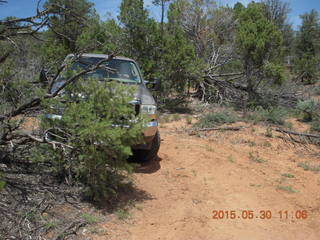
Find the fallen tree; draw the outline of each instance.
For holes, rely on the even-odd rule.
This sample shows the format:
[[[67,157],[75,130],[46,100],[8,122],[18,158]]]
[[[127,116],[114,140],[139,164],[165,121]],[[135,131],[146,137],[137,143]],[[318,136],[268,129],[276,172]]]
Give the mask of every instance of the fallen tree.
[[[318,135],[311,134],[307,133],[303,133],[291,131],[286,130],[282,129],[275,129],[275,131],[279,132],[285,135],[293,142],[303,144],[311,144],[320,145],[320,136]],[[298,136],[298,140],[297,138]]]
[[[73,91],[73,87],[78,80],[87,73],[102,68],[109,71],[105,63],[113,59],[113,54],[95,64],[88,64],[86,68],[67,76],[63,84],[56,84],[61,74],[75,61],[81,60],[81,51],[75,53],[74,57],[60,67],[55,74],[41,73],[41,81],[30,80],[24,86],[15,81],[15,74],[7,71],[20,49],[21,37],[29,36],[39,38],[38,31],[43,27],[48,26],[48,20],[51,14],[56,14],[57,8],[61,12],[70,10],[58,6],[48,7],[43,10],[38,9],[36,15],[28,18],[11,18],[0,21],[0,44],[6,46],[8,50],[0,55],[0,156],[0,218],[2,222],[0,229],[0,235],[10,239],[42,239],[43,235],[52,232],[56,233],[56,239],[63,239],[64,235],[73,234],[86,223],[81,215],[67,212],[65,216],[56,217],[54,212],[49,214],[56,207],[66,204],[71,204],[76,208],[81,208],[83,199],[92,200],[94,195],[96,200],[101,196],[106,197],[106,190],[110,201],[114,199],[113,191],[119,195],[123,188],[129,191],[132,187],[127,179],[128,173],[124,160],[130,153],[130,145],[138,134],[141,138],[141,128],[133,128],[134,133],[124,130],[119,135],[119,130],[114,129],[110,140],[119,144],[110,144],[104,148],[97,146],[96,141],[100,141],[103,136],[109,129],[99,130],[87,132],[87,136],[79,136],[76,130],[81,128],[74,127],[69,131],[70,124],[77,121],[70,122],[62,128],[57,127],[58,123],[47,127],[42,125],[40,130],[39,125],[32,131],[33,126],[25,126],[28,119],[37,117],[44,112],[48,112],[53,103],[57,104],[61,103],[61,91]],[[127,105],[129,96],[117,95],[113,104],[126,105],[119,111],[113,106],[114,111],[113,118],[125,117],[133,111],[132,107]],[[48,141],[44,134],[53,130],[60,129],[70,137],[64,140]],[[105,100],[110,100],[111,94],[106,97],[106,92],[101,92],[95,84],[95,91],[91,88],[90,98],[98,95]],[[85,119],[84,128],[95,126],[88,120],[89,112]],[[99,117],[107,114],[97,111],[95,116],[101,121]],[[80,109],[84,109],[80,102],[72,102]],[[104,123],[114,120],[106,117]],[[117,94],[121,90],[114,90],[113,94]],[[67,108],[69,101],[63,105]],[[101,153],[106,150],[109,155]],[[95,163],[89,160],[100,160]],[[53,90],[53,85],[59,86]],[[104,100],[98,102],[104,105]],[[100,175],[95,170],[101,170]],[[82,104],[89,104],[84,100]],[[89,111],[94,107],[88,107]]]

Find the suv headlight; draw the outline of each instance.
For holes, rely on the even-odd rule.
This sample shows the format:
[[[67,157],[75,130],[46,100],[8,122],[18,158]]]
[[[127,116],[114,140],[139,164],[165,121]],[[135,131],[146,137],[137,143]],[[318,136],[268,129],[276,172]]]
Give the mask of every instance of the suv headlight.
[[[155,105],[146,105],[142,104],[140,108],[141,113],[148,114],[155,114],[157,109]]]

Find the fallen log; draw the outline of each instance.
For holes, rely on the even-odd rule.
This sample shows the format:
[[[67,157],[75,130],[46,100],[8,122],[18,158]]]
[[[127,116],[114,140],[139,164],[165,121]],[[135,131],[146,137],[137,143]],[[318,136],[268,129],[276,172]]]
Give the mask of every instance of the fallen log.
[[[68,226],[54,238],[54,240],[62,240],[66,237],[70,235],[76,234],[80,228],[85,226],[86,224],[87,226],[87,222],[86,222],[82,220],[78,220],[71,222]]]
[[[301,133],[297,132],[289,131],[281,129],[275,129],[275,131],[288,134],[299,136],[304,137],[319,138],[320,138],[320,136],[318,135],[309,134],[305,133]]]
[[[230,127],[210,128],[194,129],[188,134],[191,135],[196,135],[197,132],[214,131],[238,131],[245,128],[248,128],[244,126],[241,126],[237,127]]]

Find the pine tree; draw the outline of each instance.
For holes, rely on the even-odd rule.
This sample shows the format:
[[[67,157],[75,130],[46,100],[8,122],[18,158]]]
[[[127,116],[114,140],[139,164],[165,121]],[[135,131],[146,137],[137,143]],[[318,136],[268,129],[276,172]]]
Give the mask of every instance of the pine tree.
[[[53,170],[56,171],[57,175],[70,180],[82,182],[88,188],[87,194],[95,200],[109,200],[116,195],[116,191],[119,185],[123,184],[122,180],[128,177],[128,173],[132,172],[133,168],[131,164],[126,161],[131,153],[131,146],[143,142],[141,133],[143,130],[143,115],[135,116],[134,108],[128,103],[132,101],[136,86],[128,86],[115,82],[99,82],[94,79],[88,78],[84,79],[80,78],[74,83],[66,88],[63,95],[58,98],[51,99],[42,103],[48,113],[56,113],[57,109],[63,110],[63,114],[61,120],[42,119],[41,125],[45,129],[50,129],[53,137],[60,136],[58,141],[64,141],[62,147],[53,148],[49,145],[39,145],[33,152],[32,158],[42,161],[51,161],[53,165]],[[75,72],[65,71],[62,76],[73,76]],[[54,110],[51,106],[55,106]]]
[[[263,79],[265,79],[277,84],[281,84],[284,79],[283,71],[280,64],[281,60],[281,55],[282,35],[275,25],[267,19],[264,15],[261,5],[257,3],[250,3],[245,9],[241,10],[241,7],[237,6],[239,13],[238,11],[239,24],[238,22],[236,41],[238,45],[238,51],[243,63],[244,72],[247,84],[246,88],[249,96],[249,102],[252,103],[256,101],[258,96],[256,91]]]
[[[91,22],[89,21],[93,18],[97,16],[96,15],[93,9],[93,4],[87,0],[47,0],[44,5],[46,8],[50,9],[55,14],[51,14],[49,20],[48,25],[49,29],[43,34],[46,40],[46,43],[42,49],[43,50],[43,54],[47,61],[52,62],[61,62],[67,54],[72,53],[77,51],[76,46],[77,39]]]
[[[296,54],[295,67],[298,74],[302,81],[307,84],[311,84],[316,82],[319,75],[319,69],[320,37],[320,28],[318,12],[316,10],[312,10],[312,11],[301,16],[302,24],[299,30],[297,37],[296,50]]]
[[[123,26],[122,31],[123,29],[122,44],[122,53],[127,56],[132,58],[138,61],[141,66],[144,75],[147,79],[152,77],[157,70],[157,63],[159,59],[160,47],[161,49],[160,39],[159,24],[152,19],[148,18],[148,12],[144,9],[143,4],[143,0],[123,0],[120,7],[120,14],[118,17],[120,21]]]
[[[122,24],[123,24],[123,28],[125,36],[125,41],[124,39],[125,49],[128,55],[139,59],[143,58],[144,50],[146,44],[148,32],[147,27],[148,15],[147,11],[143,8],[143,0],[123,0],[120,7],[120,14],[118,17]]]
[[[164,92],[174,92],[185,93],[187,89],[185,87],[190,86],[201,78],[202,67],[201,60],[197,58],[194,46],[188,38],[186,34],[183,30],[181,26],[179,9],[175,2],[169,5],[168,16],[168,22],[166,26],[164,37],[164,49],[162,59],[164,65],[162,75]]]

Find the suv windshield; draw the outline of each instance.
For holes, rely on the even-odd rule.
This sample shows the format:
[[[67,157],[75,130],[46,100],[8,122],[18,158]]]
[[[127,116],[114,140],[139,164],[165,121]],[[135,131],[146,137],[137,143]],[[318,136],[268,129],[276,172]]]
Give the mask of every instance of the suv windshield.
[[[116,59],[112,59],[112,60],[104,63],[106,67],[110,69],[110,71],[106,69],[98,69],[94,71],[89,72],[82,76],[83,79],[93,78],[99,81],[110,80],[114,80],[127,83],[141,83],[140,73],[136,65],[133,61],[127,60]],[[99,57],[81,57],[80,59],[73,63],[65,70],[77,71],[81,71],[96,64],[100,61],[104,59]],[[65,82],[65,78],[62,74],[59,78],[53,85],[51,91],[54,92]]]
[[[102,68],[85,74],[83,78],[93,78],[101,81],[104,80],[115,80],[124,82],[135,83],[140,83],[141,81],[140,75],[137,67],[134,62],[127,60],[113,59],[105,63],[105,66],[112,70],[112,71],[107,70]],[[92,57],[81,57],[78,61],[73,63],[70,68],[70,70],[80,71],[98,63],[100,61],[104,58]]]

